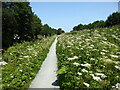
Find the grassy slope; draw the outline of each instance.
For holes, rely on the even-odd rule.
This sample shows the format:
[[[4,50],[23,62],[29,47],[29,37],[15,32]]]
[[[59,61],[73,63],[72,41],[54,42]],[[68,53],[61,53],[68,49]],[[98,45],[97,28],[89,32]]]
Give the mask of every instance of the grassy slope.
[[[23,88],[28,88],[31,82],[34,78],[40,68],[40,67],[42,63],[46,57],[50,47],[55,38],[55,35],[54,37],[50,37],[45,39],[34,41],[36,42],[25,42],[21,44],[16,45],[9,48],[8,49],[3,55],[3,61],[5,61],[9,64],[4,65],[2,69],[2,87],[6,89],[9,88],[19,89],[21,90]]]
[[[115,26],[117,27],[99,29],[91,30],[86,30],[77,32],[73,32],[64,34],[62,34],[59,38],[57,46],[57,52],[58,60],[59,70],[57,73],[59,76],[59,78],[61,89],[68,88],[110,88],[115,87],[117,88],[120,83],[120,56],[120,46],[120,26]]]

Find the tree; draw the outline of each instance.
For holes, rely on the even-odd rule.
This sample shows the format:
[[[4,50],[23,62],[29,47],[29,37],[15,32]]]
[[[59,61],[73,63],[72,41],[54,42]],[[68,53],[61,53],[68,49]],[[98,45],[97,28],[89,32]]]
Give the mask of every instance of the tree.
[[[5,47],[12,45],[15,40],[14,36],[18,31],[17,30],[18,26],[18,22],[16,20],[15,14],[17,13],[13,12],[12,13],[11,4],[12,3],[3,2],[2,5],[3,9],[2,7],[2,45]]]
[[[116,12],[114,13],[109,16],[108,17],[106,21],[106,26],[111,26],[120,24],[120,13],[118,12]]]
[[[48,24],[46,24],[42,26],[41,36],[42,35],[46,37],[49,36],[50,32],[50,28]]]
[[[57,35],[59,35],[63,33],[64,33],[64,29],[63,31],[62,28],[58,28],[57,33]]]
[[[3,46],[7,46],[11,45],[15,42],[21,42],[26,40],[30,40],[34,38],[34,36],[32,26],[32,20],[33,22],[32,15],[33,15],[32,12],[30,5],[29,7],[29,2],[3,2],[2,5],[2,18],[3,16],[2,20],[3,24],[2,25],[3,31],[2,35],[3,33],[2,37],[3,35]]]
[[[33,13],[33,18],[32,27],[35,39],[38,39],[37,35],[39,35],[42,29],[42,25],[41,21],[38,17],[38,16]]]

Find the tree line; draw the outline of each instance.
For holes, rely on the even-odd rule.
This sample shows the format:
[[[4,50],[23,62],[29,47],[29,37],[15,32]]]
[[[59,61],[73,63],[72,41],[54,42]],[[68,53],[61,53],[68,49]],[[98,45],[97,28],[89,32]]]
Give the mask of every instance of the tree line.
[[[79,31],[85,29],[93,29],[100,28],[111,27],[115,25],[120,25],[120,13],[119,12],[116,12],[112,13],[112,14],[108,16],[106,21],[100,20],[95,21],[92,23],[90,23],[86,25],[80,24],[72,28],[74,29],[71,31]]]
[[[28,2],[2,2],[2,45],[3,47],[7,47],[12,45],[17,42],[18,43],[20,43],[24,41],[29,41],[33,40],[38,39],[38,35],[41,35],[45,37],[51,36],[57,34],[59,35],[60,34],[65,32],[62,30],[62,28],[57,29],[51,28],[48,24],[42,25],[41,20],[32,10],[32,7],[30,7],[30,3]]]

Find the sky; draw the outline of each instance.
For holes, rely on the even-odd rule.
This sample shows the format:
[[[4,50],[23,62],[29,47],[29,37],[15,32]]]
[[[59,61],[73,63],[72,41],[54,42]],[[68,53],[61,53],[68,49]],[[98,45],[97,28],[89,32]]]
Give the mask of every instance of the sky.
[[[79,24],[88,24],[93,22],[97,20],[106,20],[108,16],[114,12],[118,11],[118,3],[116,2],[31,2],[30,5],[31,6],[34,13],[42,20],[42,24],[47,24],[51,27],[56,29],[61,28],[66,32],[68,32],[72,30],[74,26],[78,25]]]

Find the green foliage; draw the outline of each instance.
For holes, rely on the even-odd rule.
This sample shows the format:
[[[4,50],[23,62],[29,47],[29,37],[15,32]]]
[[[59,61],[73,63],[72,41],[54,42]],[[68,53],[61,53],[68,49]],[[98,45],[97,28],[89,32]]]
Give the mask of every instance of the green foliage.
[[[2,34],[3,38],[2,42],[3,40],[3,46],[7,46],[11,45],[15,42],[20,42],[26,40],[31,40],[33,37],[32,23],[30,22],[34,21],[32,19],[32,14],[33,14],[28,2],[22,3],[24,2],[2,2],[2,22],[3,20],[2,26],[3,32]]]
[[[112,14],[107,18],[106,22],[106,26],[108,26],[119,25],[120,23],[120,13],[118,12],[116,12]]]
[[[59,35],[63,33],[64,33],[64,29],[63,31],[62,28],[58,28],[57,33],[57,35]]]
[[[6,50],[2,57],[3,61],[4,61],[8,64],[2,66],[2,88],[5,89],[9,89],[13,90],[11,89],[17,90],[17,89],[21,90],[27,88],[29,88],[29,86],[31,82],[35,77],[38,71],[39,70],[42,63],[45,59],[49,50],[49,48],[54,40],[55,38],[55,36],[51,37],[49,37],[45,39],[34,41],[36,42],[24,42],[20,44],[18,44],[8,48],[7,52]]]
[[[47,24],[43,25],[42,26],[41,19],[37,18],[39,17],[33,13],[31,8],[29,4],[31,3],[27,2],[2,2],[2,23],[3,21],[2,26],[3,31],[2,34],[3,38],[2,38],[3,40],[2,41],[3,47],[8,47],[12,45],[17,42],[18,44],[18,42],[29,41],[34,40],[38,38],[37,36],[40,35],[47,36],[45,37],[50,36],[51,36],[59,33],[60,34],[63,32],[58,33],[60,31],[52,28],[48,25]]]
[[[59,81],[60,83],[60,87],[62,90],[73,89],[90,88],[95,89],[93,88],[109,89],[114,88],[118,88],[118,85],[120,85],[120,61],[119,57],[120,53],[120,36],[120,26],[116,26],[116,27],[109,28],[105,28],[90,30],[86,30],[77,32],[73,32],[60,35],[58,39],[57,47],[58,67],[58,73],[57,71]]]
[[[120,13],[118,12],[114,12],[116,13],[111,13],[113,14],[109,15],[106,21],[100,20],[99,22],[99,20],[92,22],[94,23],[89,23],[88,25],[84,25],[80,24],[74,27],[73,26],[73,31],[78,31],[86,29],[92,29],[99,28],[110,27],[115,25],[119,25],[120,23]]]
[[[85,29],[90,29],[101,28],[105,27],[105,22],[102,20],[98,21],[95,21],[92,23],[87,24],[89,25],[85,25],[79,24],[79,25],[74,27],[73,30],[74,31],[79,31]]]

